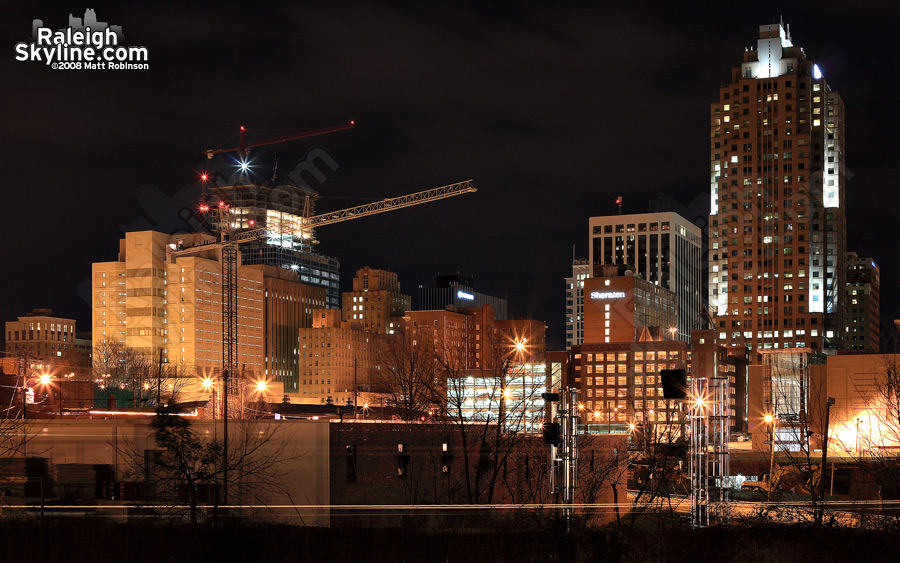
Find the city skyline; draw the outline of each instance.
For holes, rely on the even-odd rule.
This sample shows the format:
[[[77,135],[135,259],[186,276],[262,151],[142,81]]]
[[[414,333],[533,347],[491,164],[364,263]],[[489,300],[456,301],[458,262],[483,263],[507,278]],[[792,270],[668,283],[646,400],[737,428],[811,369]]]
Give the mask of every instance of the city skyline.
[[[277,152],[288,169],[314,147],[325,149],[338,165],[318,187],[324,211],[473,177],[479,194],[319,231],[322,253],[340,258],[344,291],[357,268],[368,266],[396,271],[404,288],[430,282],[435,272],[472,274],[487,293],[509,296],[511,315],[547,321],[549,348],[562,348],[565,334],[563,280],[570,272],[572,243],[579,259],[589,257],[583,233],[588,217],[616,214],[615,196],[624,195],[623,214],[653,211],[676,211],[692,220],[702,218],[709,199],[703,171],[709,161],[707,114],[742,49],[755,43],[759,25],[779,21],[777,8],[737,8],[729,20],[633,8],[617,13],[565,6],[551,10],[530,6],[516,12],[454,8],[447,14],[372,8],[360,16],[340,5],[316,11],[282,12],[284,29],[265,33],[276,17],[227,7],[213,15],[190,12],[173,13],[169,32],[154,16],[140,11],[97,9],[98,18],[123,25],[131,41],[149,46],[154,58],[146,74],[52,73],[40,66],[13,66],[20,88],[3,94],[7,107],[22,108],[11,117],[10,128],[21,136],[10,152],[11,207],[29,212],[9,214],[7,226],[29,243],[5,242],[4,254],[10,265],[27,265],[28,275],[4,275],[2,312],[7,320],[36,308],[49,308],[87,328],[90,307],[75,291],[90,275],[90,263],[112,256],[123,226],[143,220],[150,229],[163,222],[153,213],[176,215],[181,206],[168,203],[196,178],[203,147],[223,142],[241,123],[255,129],[318,126],[357,120],[358,129],[253,154],[264,179]],[[784,22],[846,102],[849,180],[847,191],[848,248],[880,264],[886,287],[899,274],[891,242],[879,239],[878,225],[894,217],[879,201],[899,168],[887,152],[887,132],[900,123],[900,114],[880,95],[894,78],[885,73],[891,25],[853,11],[842,18],[841,34],[835,34],[826,13],[784,10]],[[56,21],[64,16],[44,7],[15,10],[7,20],[9,37],[26,39],[32,18]],[[259,39],[248,49],[226,37],[229,22],[240,19]],[[228,84],[272,84],[271,92],[237,93]],[[159,202],[138,199],[145,185],[158,187]],[[883,319],[900,316],[885,290]],[[204,57],[186,57],[183,48],[188,38]],[[639,58],[654,63],[640,73]],[[54,91],[62,86],[70,93],[64,100]],[[53,259],[35,260],[36,248]],[[300,101],[282,91],[301,92]]]

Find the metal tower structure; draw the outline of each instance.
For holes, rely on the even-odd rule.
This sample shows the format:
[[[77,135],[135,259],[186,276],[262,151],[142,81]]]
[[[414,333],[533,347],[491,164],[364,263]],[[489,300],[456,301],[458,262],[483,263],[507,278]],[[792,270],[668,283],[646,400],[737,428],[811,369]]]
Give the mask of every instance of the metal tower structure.
[[[716,521],[725,521],[728,517],[729,486],[726,482],[729,469],[730,452],[728,446],[728,378],[716,376],[695,378],[691,381],[690,416],[691,430],[690,443],[691,498],[691,525],[696,528],[709,526],[711,513]]]
[[[558,393],[547,393],[543,394],[544,399],[550,404],[549,420],[556,418],[557,422],[550,424],[558,427],[558,443],[550,443],[550,457],[552,470],[550,476],[550,483],[551,493],[558,495],[559,503],[563,505],[563,515],[568,525],[574,506],[574,497],[577,486],[577,470],[578,452],[577,427],[579,415],[578,408],[578,389],[565,387]],[[554,403],[559,401],[559,407]]]
[[[728,517],[729,486],[726,482],[729,471],[730,452],[729,447],[729,422],[728,409],[729,393],[728,378],[715,375],[711,377],[701,377],[693,378],[691,383],[690,410],[690,439],[691,521],[693,527],[707,527],[710,523],[711,513],[715,521],[725,521]]]

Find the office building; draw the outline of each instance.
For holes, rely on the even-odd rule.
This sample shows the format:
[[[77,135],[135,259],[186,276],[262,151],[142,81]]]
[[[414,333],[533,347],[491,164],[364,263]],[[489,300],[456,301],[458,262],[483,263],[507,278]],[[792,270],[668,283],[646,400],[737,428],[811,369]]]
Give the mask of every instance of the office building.
[[[847,306],[847,349],[855,351],[866,351],[870,353],[877,353],[880,348],[880,269],[872,258],[861,258],[854,252],[848,252],[847,259],[846,300]]]
[[[624,266],[642,279],[674,293],[677,300],[677,339],[688,341],[691,330],[699,318],[702,305],[701,290],[701,229],[675,212],[596,217],[589,218],[589,228],[592,268],[595,277],[603,266]],[[585,342],[593,342],[585,334]]]
[[[313,311],[326,307],[326,289],[318,285],[299,283],[299,272],[268,265],[253,265],[246,268],[262,271],[264,294],[263,312],[265,364],[265,380],[283,383],[285,393],[300,393],[300,359],[297,344],[297,328],[309,328],[313,326]]]
[[[587,259],[574,259],[572,266],[572,276],[565,278],[566,288],[566,344],[567,348],[583,342],[584,336],[584,295],[583,288],[585,279],[591,276],[591,266]]]
[[[584,343],[634,342],[639,339],[644,331],[669,339],[681,339],[677,322],[677,296],[671,291],[634,275],[618,266],[604,266],[597,269],[595,276],[584,280]]]
[[[625,431],[630,424],[640,422],[666,425],[674,427],[679,426],[683,416],[681,401],[666,400],[663,396],[659,371],[665,369],[685,369],[687,365],[688,345],[684,341],[649,338],[641,341],[609,343],[588,343],[572,347],[573,361],[570,385],[581,390],[580,400],[583,407],[585,423],[596,426],[595,431],[606,432]]]
[[[828,85],[820,69],[793,40],[784,24],[761,25],[757,46],[745,49],[743,61],[732,69],[729,82],[720,88],[718,100],[710,105],[710,144],[709,301],[721,340],[732,346],[745,346],[752,350],[795,348],[832,351],[845,348],[845,296],[846,256],[844,107],[840,96]]]
[[[361,405],[371,399],[377,361],[376,335],[364,329],[361,322],[341,321],[341,311],[336,309],[320,309],[313,312],[313,324],[311,328],[301,328],[298,333],[300,390],[287,396],[293,401],[304,403],[327,403]]]
[[[353,291],[342,293],[342,317],[344,321],[360,323],[366,331],[381,334],[392,334],[399,330],[401,318],[411,307],[411,296],[401,293],[397,273],[365,267],[357,271],[353,281]]]
[[[180,243],[187,246],[212,239],[207,235],[197,234],[174,236],[152,231],[128,232],[120,242],[118,260],[92,264],[93,321],[93,342],[95,347],[105,339],[112,339],[155,360],[162,349],[163,362],[174,366],[193,379],[219,376],[222,362],[222,313],[221,266],[217,250],[211,249],[167,261],[166,250]],[[243,379],[257,380],[263,376],[265,368],[263,309],[265,296],[264,274],[261,268],[238,266],[237,314],[238,362]]]
[[[630,424],[657,425],[664,428],[666,433],[677,439],[683,425],[687,423],[683,399],[665,399],[659,372],[666,369],[685,369],[687,377],[686,391],[690,388],[692,378],[720,377],[728,380],[728,404],[726,410],[731,430],[736,431],[746,428],[746,354],[739,354],[719,344],[714,331],[696,330],[690,343],[645,331],[642,337],[636,340],[605,343],[587,343],[573,347],[568,358],[553,352],[554,369],[561,371],[563,380],[581,391],[580,400],[584,412],[583,419],[590,432],[603,433],[628,431]]]
[[[70,359],[76,354],[76,336],[74,320],[54,316],[51,309],[35,309],[30,313],[20,316],[14,321],[5,322],[6,342],[6,351],[9,356],[19,356],[34,360],[46,362],[56,362],[64,359]]]
[[[501,320],[507,319],[508,304],[506,299],[485,294],[475,291],[474,277],[456,274],[452,275],[437,275],[435,287],[419,285],[419,297],[418,310],[437,310],[452,307],[456,309],[467,307],[478,307],[489,304],[493,309],[496,319]]]

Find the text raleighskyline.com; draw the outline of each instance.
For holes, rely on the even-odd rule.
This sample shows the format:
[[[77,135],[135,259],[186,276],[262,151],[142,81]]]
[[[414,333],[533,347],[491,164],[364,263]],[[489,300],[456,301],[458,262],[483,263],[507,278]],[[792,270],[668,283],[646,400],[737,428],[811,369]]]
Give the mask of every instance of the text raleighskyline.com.
[[[119,37],[110,27],[100,31],[93,31],[88,27],[83,30],[76,30],[70,27],[64,30],[55,31],[47,27],[41,27],[36,30],[36,40],[30,43],[17,43],[16,48],[16,61],[42,61],[49,65],[61,62],[147,62],[149,57],[148,48],[140,46],[127,46],[119,45]],[[93,68],[105,68],[103,67],[93,66]]]

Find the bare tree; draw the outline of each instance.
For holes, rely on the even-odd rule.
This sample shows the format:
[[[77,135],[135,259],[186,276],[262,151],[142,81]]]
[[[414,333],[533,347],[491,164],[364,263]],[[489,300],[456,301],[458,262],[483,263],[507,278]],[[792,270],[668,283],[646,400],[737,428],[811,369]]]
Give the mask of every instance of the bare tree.
[[[465,351],[453,349],[451,344],[442,342],[434,356],[441,369],[432,393],[441,399],[436,402],[439,417],[457,436],[460,445],[462,460],[462,481],[467,503],[492,503],[498,487],[509,480],[509,467],[527,434],[540,428],[540,420],[533,419],[535,402],[540,400],[540,417],[543,413],[543,403],[540,397],[545,388],[543,369],[540,375],[531,374],[515,363],[515,355],[509,348],[501,344],[497,334],[486,334],[481,363],[478,369],[466,369],[464,362],[459,361]]]
[[[152,496],[157,500],[186,502],[189,520],[193,525],[199,521],[201,503],[219,503],[224,491],[228,491],[228,499],[239,504],[268,502],[274,493],[285,492],[286,464],[299,458],[300,454],[289,447],[278,426],[268,425],[256,419],[230,421],[230,437],[227,455],[222,441],[196,429],[188,418],[163,411],[151,421],[150,435],[157,449],[145,450],[133,441],[120,440],[118,446],[123,452],[126,475],[131,478],[142,478]]]
[[[150,381],[151,360],[139,351],[113,338],[105,338],[94,344],[92,358],[94,382],[102,389],[118,389],[131,391],[133,406],[137,406],[141,403],[140,398],[144,391],[143,382]]]
[[[416,420],[431,409],[435,403],[435,379],[439,369],[433,348],[426,342],[417,342],[412,334],[401,333],[380,340],[379,354],[379,369],[374,372],[372,384],[375,391],[386,396],[389,404],[397,409],[400,418],[407,421]]]

